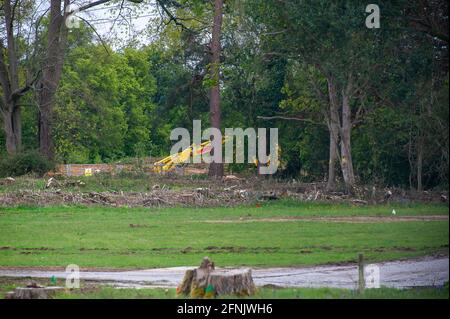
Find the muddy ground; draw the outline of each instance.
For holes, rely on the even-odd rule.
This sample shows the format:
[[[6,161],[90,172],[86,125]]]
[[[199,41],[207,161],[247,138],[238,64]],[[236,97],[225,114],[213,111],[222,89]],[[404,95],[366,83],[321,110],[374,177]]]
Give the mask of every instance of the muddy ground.
[[[358,269],[356,265],[326,265],[309,267],[263,268],[252,268],[252,276],[256,285],[262,287],[266,286],[289,287],[323,287],[356,289],[358,280]],[[385,262],[367,265],[366,277],[371,278],[370,272],[374,265],[379,271],[379,285],[385,287],[402,288],[428,286],[441,286],[449,280],[449,261],[448,257],[428,257],[417,259]],[[180,283],[186,270],[193,267],[179,267],[121,271],[80,271],[80,277],[83,281],[116,287],[137,288],[146,288],[163,287],[174,288]],[[59,270],[43,270],[16,268],[0,268],[0,277],[31,278],[50,278],[54,276],[58,278],[66,278],[66,272]]]

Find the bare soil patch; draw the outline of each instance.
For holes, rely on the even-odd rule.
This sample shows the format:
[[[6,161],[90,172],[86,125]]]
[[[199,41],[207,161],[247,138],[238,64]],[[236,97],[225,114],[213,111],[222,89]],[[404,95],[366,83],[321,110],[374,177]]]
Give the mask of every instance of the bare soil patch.
[[[246,218],[242,217],[238,219],[205,220],[201,222],[210,223],[234,223],[257,222],[291,222],[300,221],[323,222],[352,223],[378,223],[401,222],[428,221],[448,221],[450,216],[444,215],[431,215],[429,216],[359,216],[337,217],[313,217],[291,216],[271,218]]]

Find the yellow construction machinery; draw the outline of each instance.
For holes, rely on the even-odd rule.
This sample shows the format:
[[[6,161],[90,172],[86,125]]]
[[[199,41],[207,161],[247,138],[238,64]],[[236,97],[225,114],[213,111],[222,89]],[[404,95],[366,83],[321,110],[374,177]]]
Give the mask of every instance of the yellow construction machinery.
[[[281,153],[281,148],[278,143],[277,145],[276,143],[276,149],[275,158],[277,162],[278,165]],[[258,159],[255,156],[253,159],[253,163],[257,168],[259,164],[260,164]],[[267,163],[263,164],[260,165],[262,166],[269,166],[271,161],[271,157],[269,154],[269,158]]]
[[[184,150],[178,153],[168,156],[157,162],[153,163],[153,171],[156,173],[166,173],[171,172],[177,167],[182,167],[186,165],[190,162],[190,158],[200,156],[206,154],[210,152],[212,147],[211,144],[211,140],[204,142],[199,145],[193,144]],[[278,162],[281,151],[280,147],[277,143],[276,150],[276,158]],[[259,162],[257,158],[253,158],[253,162],[256,167],[258,167]],[[222,145],[229,137],[226,136],[222,138]],[[270,163],[270,157],[268,163],[262,165],[267,167]]]
[[[190,158],[193,157],[201,156],[202,154],[206,154],[210,152],[212,147],[211,144],[211,140],[204,142],[199,145],[193,144],[189,147],[179,153],[173,154],[159,161],[154,163],[153,171],[157,173],[165,173],[173,171],[177,167],[182,167],[189,163]],[[222,144],[224,144],[227,137],[222,137]]]

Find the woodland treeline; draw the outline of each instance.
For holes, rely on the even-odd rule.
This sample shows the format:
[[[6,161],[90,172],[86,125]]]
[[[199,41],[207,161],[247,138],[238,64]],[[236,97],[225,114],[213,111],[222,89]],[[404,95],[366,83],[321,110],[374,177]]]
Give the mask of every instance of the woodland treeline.
[[[372,12],[366,12],[367,1],[303,0],[234,0],[76,1],[80,8],[87,11],[99,6],[114,6],[119,13],[125,6],[143,15],[143,3],[152,4],[161,15],[148,21],[145,46],[136,39],[119,47],[113,42],[103,40],[89,22],[81,21],[79,28],[68,29],[64,22],[71,11],[65,9],[72,1],[1,0],[0,5],[0,78],[2,98],[0,104],[0,158],[37,149],[42,156],[60,163],[93,163],[118,161],[128,158],[167,155],[171,148],[170,131],[177,127],[191,128],[193,119],[201,119],[204,127],[278,127],[282,166],[277,174],[282,177],[295,177],[307,181],[326,181],[330,190],[343,183],[349,188],[359,183],[395,186],[417,189],[448,188],[449,146],[448,109],[448,2],[444,0],[400,0],[379,2],[381,28],[367,28],[366,19]],[[222,167],[212,168],[211,175],[223,175]],[[246,170],[250,165],[236,165],[233,170]]]

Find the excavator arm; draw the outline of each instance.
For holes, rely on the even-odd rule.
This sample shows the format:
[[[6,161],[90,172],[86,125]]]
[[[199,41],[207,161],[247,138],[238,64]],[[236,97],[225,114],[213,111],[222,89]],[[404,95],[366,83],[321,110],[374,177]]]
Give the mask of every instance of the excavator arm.
[[[211,141],[206,141],[199,145],[193,144],[184,150],[166,157],[159,161],[154,163],[153,170],[156,173],[164,173],[172,171],[175,167],[184,165],[188,163],[190,158],[200,156],[210,152],[212,148]],[[222,141],[223,145],[228,138],[223,136]]]
[[[184,150],[166,157],[159,161],[154,163],[153,170],[156,173],[165,173],[170,172],[176,168],[174,167],[178,167],[186,165],[191,157],[193,158],[210,152],[212,147],[211,145],[211,141],[206,141],[197,146],[196,144],[193,144]],[[275,158],[278,162],[281,152],[281,148],[277,143],[276,150],[276,154]],[[222,138],[222,145],[230,138],[226,136]],[[259,164],[258,159],[254,158],[253,162],[256,167]],[[270,165],[270,158],[269,161],[265,165]]]

